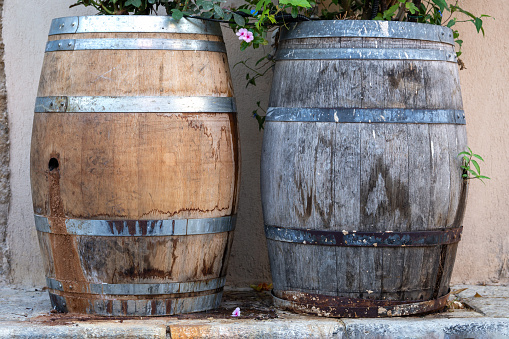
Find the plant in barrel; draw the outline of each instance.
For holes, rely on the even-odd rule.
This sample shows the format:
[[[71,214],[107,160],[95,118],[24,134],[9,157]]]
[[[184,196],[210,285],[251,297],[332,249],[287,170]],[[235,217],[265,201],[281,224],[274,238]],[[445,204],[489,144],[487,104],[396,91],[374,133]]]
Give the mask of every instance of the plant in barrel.
[[[164,4],[159,1],[124,0],[84,1],[75,4],[95,7],[103,15],[66,17],[53,20],[50,29],[36,102],[31,146],[31,182],[35,220],[52,307],[61,312],[91,313],[107,316],[155,316],[203,311],[218,307],[221,300],[236,217],[240,161],[235,98],[221,30],[218,23],[191,18],[179,21],[167,16],[144,15]]]
[[[238,8],[246,15],[246,23],[241,28],[253,33],[248,42],[241,33],[241,48],[266,44],[271,27],[279,26],[275,52],[270,56],[274,61],[272,87],[266,116],[259,119],[264,125],[261,172],[261,188],[265,230],[273,280],[274,301],[277,306],[295,311],[342,317],[385,317],[427,313],[445,308],[466,205],[467,183],[463,178],[465,163],[457,155],[467,149],[466,128],[458,72],[458,54],[461,41],[452,29],[462,15],[473,23],[479,32],[483,32],[481,16],[476,16],[461,7],[459,2],[448,3],[442,0],[418,1],[335,1],[329,2],[298,1],[254,1]]]

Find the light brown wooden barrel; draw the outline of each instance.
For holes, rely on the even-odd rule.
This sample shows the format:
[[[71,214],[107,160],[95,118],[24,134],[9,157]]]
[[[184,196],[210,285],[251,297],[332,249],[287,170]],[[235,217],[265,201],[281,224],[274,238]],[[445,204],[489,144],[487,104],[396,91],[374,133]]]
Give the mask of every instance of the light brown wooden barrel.
[[[466,182],[462,181],[461,160],[457,155],[466,148],[466,130],[452,32],[447,28],[412,23],[360,21],[304,22],[283,33],[278,49],[263,143],[261,174],[262,202],[276,304],[289,309],[331,316],[371,317],[425,313],[445,307],[466,201]]]
[[[234,230],[237,205],[240,160],[236,112],[228,63],[219,25],[198,20],[182,20],[178,23],[167,17],[119,16],[61,18],[53,21],[45,54],[34,118],[31,152],[31,182],[35,218],[51,301],[57,311],[116,315],[161,315],[201,311],[217,307],[220,303]]]

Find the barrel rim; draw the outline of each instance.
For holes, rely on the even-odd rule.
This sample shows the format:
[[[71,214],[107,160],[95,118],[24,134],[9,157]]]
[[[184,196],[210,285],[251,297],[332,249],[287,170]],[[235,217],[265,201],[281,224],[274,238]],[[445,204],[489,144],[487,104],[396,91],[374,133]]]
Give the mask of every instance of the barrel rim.
[[[85,16],[62,17],[53,19],[50,27],[49,36],[63,34],[98,33],[170,33],[211,35],[222,36],[222,32],[219,23],[193,18],[184,18],[178,21],[168,16],[128,15],[128,16],[105,15]]]
[[[315,20],[290,24],[288,29],[283,27],[281,34],[280,41],[293,39],[308,38],[345,37],[378,38],[406,39],[413,40],[423,40],[446,43],[454,46],[455,42],[453,32],[450,28],[442,26],[421,23],[367,20]]]

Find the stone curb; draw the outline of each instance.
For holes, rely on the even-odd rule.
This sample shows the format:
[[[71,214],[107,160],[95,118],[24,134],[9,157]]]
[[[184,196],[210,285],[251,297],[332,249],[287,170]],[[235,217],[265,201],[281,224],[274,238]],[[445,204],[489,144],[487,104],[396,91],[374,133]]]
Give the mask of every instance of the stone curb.
[[[312,318],[300,320],[266,321],[262,322],[253,320],[223,321],[182,321],[171,324],[165,325],[163,320],[131,321],[121,323],[117,321],[105,322],[98,324],[74,324],[50,326],[24,322],[0,322],[0,338],[130,338],[170,338],[174,339],[187,338],[322,338],[354,339],[361,338],[442,338],[446,339],[467,338],[500,339],[509,338],[509,319],[493,318],[467,319],[444,319],[422,320],[413,318],[405,319],[354,319],[339,320]]]
[[[158,339],[167,337],[167,327],[162,325],[126,324],[121,326],[115,323],[90,324],[45,326],[25,322],[21,323],[8,323],[0,322],[0,338],[21,338],[25,339],[68,338],[137,338]]]
[[[176,339],[185,338],[346,338],[350,339],[365,338],[426,338],[449,339],[485,338],[490,339],[509,339],[509,286],[478,286],[455,286],[456,291],[455,298],[468,307],[420,317],[369,319],[339,319],[302,315],[276,310],[272,307],[270,293],[256,293],[251,290],[233,290],[227,293],[220,308],[212,312],[170,317],[155,317],[136,319],[113,319],[80,315],[65,315],[48,312],[51,307],[46,292],[5,287],[0,287],[0,339],[7,338],[168,338]],[[231,311],[239,306],[242,311],[240,318],[231,317]]]

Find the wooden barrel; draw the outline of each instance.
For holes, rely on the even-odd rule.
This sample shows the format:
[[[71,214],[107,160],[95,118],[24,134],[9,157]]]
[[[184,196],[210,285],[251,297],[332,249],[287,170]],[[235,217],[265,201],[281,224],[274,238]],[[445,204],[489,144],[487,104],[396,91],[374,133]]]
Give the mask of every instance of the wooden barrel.
[[[445,307],[466,201],[466,182],[462,180],[461,160],[457,155],[466,148],[466,131],[452,31],[443,27],[410,23],[366,21],[319,21],[301,23],[282,33],[278,49],[264,136],[261,167],[263,212],[276,304],[285,308],[329,316],[364,317],[391,316],[425,313]]]
[[[161,315],[201,311],[217,307],[221,299],[235,222],[240,166],[238,132],[235,103],[226,52],[219,24],[184,18],[178,23],[167,17],[121,16],[61,17],[53,20],[47,45],[36,104],[31,147],[31,181],[35,220],[52,304],[57,311],[114,315]]]

